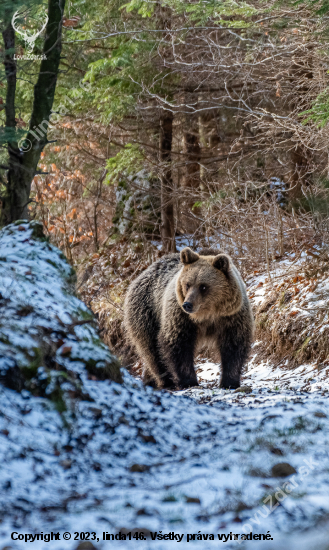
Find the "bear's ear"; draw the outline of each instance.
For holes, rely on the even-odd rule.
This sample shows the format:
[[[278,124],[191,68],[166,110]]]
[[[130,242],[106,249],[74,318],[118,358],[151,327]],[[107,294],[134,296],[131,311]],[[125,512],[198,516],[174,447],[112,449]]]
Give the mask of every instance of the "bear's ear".
[[[199,258],[199,255],[191,250],[189,247],[187,247],[180,251],[180,259],[183,264],[186,265],[196,262]]]
[[[224,254],[219,254],[214,258],[213,262],[213,266],[217,269],[221,271],[225,274],[227,274],[229,270],[230,266],[230,260],[228,256]]]

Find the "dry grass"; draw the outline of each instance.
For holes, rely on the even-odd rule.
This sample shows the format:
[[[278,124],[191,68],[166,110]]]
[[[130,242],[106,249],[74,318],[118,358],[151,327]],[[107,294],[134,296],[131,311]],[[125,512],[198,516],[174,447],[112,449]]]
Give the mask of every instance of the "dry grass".
[[[327,311],[327,305],[329,297],[328,274],[329,265],[325,252],[317,259],[305,260],[289,274],[284,274],[263,284],[257,282],[248,289],[252,301],[257,300],[257,290],[261,289],[264,297],[255,309],[256,333],[256,338],[261,341],[259,350],[262,350],[262,355],[280,362],[287,360],[290,367],[294,367],[308,362],[314,362],[320,370],[329,365],[329,321]]]

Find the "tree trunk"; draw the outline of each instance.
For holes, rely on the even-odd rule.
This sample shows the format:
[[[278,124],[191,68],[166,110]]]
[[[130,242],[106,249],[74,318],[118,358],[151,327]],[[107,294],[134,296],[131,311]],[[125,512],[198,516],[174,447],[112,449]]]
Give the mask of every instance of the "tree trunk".
[[[197,118],[190,117],[185,117],[183,132],[183,149],[185,166],[184,175],[182,179],[181,186],[183,189],[183,196],[180,205],[180,210],[181,214],[180,219],[181,224],[180,227],[183,232],[194,233],[198,230],[200,223],[198,219],[201,213],[199,207],[195,206],[195,202],[199,199],[200,185],[200,160],[201,150],[199,140],[199,126]]]
[[[173,124],[173,114],[167,111],[160,120],[160,161],[163,165],[163,172],[161,178],[161,234],[163,250],[167,253],[172,252],[176,252],[175,235],[175,219],[174,212],[173,189],[171,159]]]
[[[302,186],[306,183],[308,170],[309,170],[309,164],[306,151],[300,146],[298,146],[291,151],[291,160],[292,168],[290,173],[289,182],[289,200],[294,201],[303,198]]]
[[[5,110],[6,122],[6,130],[12,130],[12,134],[8,143],[9,169],[7,175],[7,190],[6,195],[3,199],[3,213],[5,209],[5,205],[9,208],[9,196],[16,205],[19,201],[17,194],[19,194],[19,189],[13,185],[14,176],[20,161],[20,152],[17,143],[14,138],[14,132],[16,127],[15,112],[15,98],[17,77],[16,70],[17,72],[16,62],[14,59],[15,37],[15,32],[10,22],[2,34],[5,46],[4,65],[7,84]],[[11,220],[6,221],[7,216],[4,216],[4,222],[9,224]]]
[[[198,127],[196,127],[194,132],[191,130],[187,130],[184,134],[184,141],[183,150],[186,157],[186,170],[185,175],[182,186],[186,188],[197,189],[200,183],[200,155],[201,151],[199,143]]]
[[[20,219],[28,219],[28,205],[30,201],[31,183],[37,171],[37,167],[42,150],[47,143],[47,131],[51,114],[59,69],[61,50],[62,22],[65,0],[48,0],[48,20],[43,51],[45,58],[41,61],[38,79],[34,89],[34,99],[31,119],[28,133],[25,139],[18,143],[12,138],[8,139],[9,168],[7,174],[7,189],[2,204],[2,220],[5,225]],[[4,62],[7,81],[6,110],[6,128],[15,129],[15,117],[16,63],[14,59],[13,49],[15,45],[15,32],[10,21],[3,34],[5,49],[5,58]]]

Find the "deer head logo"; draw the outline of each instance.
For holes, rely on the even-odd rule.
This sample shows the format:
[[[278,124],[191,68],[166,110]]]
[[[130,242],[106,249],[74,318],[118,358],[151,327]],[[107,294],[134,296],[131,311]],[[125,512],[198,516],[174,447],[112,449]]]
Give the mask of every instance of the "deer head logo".
[[[22,11],[17,10],[14,14],[12,18],[12,26],[17,33],[23,36],[24,39],[29,52],[32,53],[33,51],[35,42],[38,36],[42,33],[46,26],[48,21],[48,14],[45,15],[45,20],[43,24],[41,29],[36,31],[32,30],[29,32],[26,28],[31,20],[34,24],[35,18],[33,20],[29,17],[30,13],[30,10],[26,10]]]

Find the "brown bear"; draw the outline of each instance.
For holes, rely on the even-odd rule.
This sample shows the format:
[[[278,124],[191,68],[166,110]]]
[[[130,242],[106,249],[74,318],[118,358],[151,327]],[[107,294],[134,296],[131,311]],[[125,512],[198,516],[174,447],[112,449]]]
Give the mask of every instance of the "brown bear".
[[[251,347],[253,332],[253,318],[245,287],[240,275],[229,256],[210,249],[201,250],[199,255],[187,247],[178,254],[170,254],[155,262],[133,281],[126,296],[124,308],[127,335],[146,367],[146,382],[161,388],[184,388],[199,385],[194,368],[194,359],[199,350],[206,345],[214,346],[220,355],[222,367],[221,387],[234,389],[240,386],[240,376]]]

